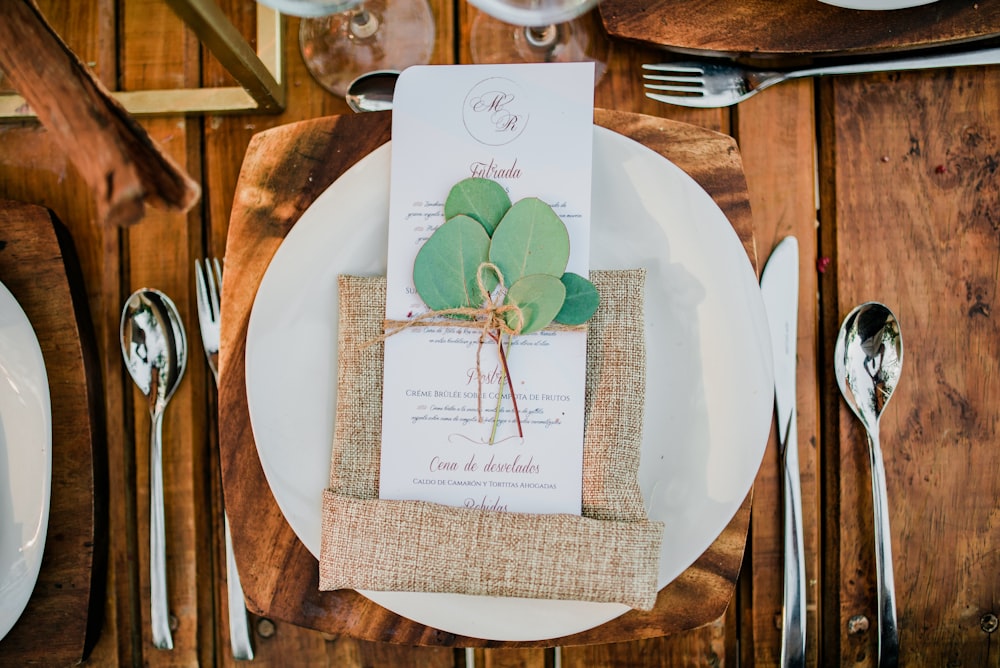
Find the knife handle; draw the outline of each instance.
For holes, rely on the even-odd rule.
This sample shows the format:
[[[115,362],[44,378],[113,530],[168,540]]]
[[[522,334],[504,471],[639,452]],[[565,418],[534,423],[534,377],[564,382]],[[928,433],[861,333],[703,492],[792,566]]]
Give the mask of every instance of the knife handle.
[[[784,445],[782,451],[784,482],[784,596],[783,603],[780,665],[784,668],[805,666],[806,632],[804,547],[803,542],[801,490],[798,456],[796,416],[793,408],[783,440]]]

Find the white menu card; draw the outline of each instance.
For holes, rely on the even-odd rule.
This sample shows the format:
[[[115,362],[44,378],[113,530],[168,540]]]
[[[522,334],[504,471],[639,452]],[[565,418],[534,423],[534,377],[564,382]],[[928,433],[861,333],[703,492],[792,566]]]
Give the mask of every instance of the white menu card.
[[[429,501],[455,506],[515,512],[581,514],[586,334],[582,331],[546,331],[514,337],[507,358],[517,411],[505,381],[501,391],[502,366],[494,343],[488,339],[479,351],[479,330],[439,324],[410,327],[385,339],[380,498]],[[419,66],[406,69],[398,80],[393,104],[386,313],[388,321],[405,321],[428,310],[416,292],[412,274],[417,250],[444,221],[444,202],[452,186],[467,177],[484,177],[502,184],[513,201],[534,196],[549,204],[566,224],[570,238],[569,271],[588,276],[593,123],[593,63],[453,66]]]

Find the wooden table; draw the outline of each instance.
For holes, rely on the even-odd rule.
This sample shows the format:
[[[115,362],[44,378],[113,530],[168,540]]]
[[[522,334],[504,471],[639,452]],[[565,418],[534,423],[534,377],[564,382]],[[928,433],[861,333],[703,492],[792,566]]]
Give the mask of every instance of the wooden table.
[[[761,260],[784,235],[796,234],[802,248],[799,333],[799,437],[805,525],[810,665],[875,665],[875,628],[870,486],[863,431],[841,400],[829,364],[840,319],[856,304],[873,298],[891,305],[901,320],[906,351],[904,377],[883,421],[903,659],[906,665],[998,665],[1000,596],[1000,451],[997,447],[1000,395],[1000,328],[992,304],[998,297],[1000,254],[1000,67],[900,74],[878,74],[782,84],[733,109],[699,111],[670,107],[643,98],[638,65],[666,58],[651,48],[615,42],[609,72],[594,92],[597,106],[679,120],[733,135],[739,144],[748,184]],[[283,114],[143,119],[146,129],[204,187],[203,206],[187,216],[151,211],[144,223],[124,231],[98,225],[90,193],[46,131],[31,123],[0,125],[0,197],[46,205],[65,223],[76,246],[94,322],[105,396],[109,485],[108,592],[103,632],[88,665],[230,665],[222,583],[221,496],[214,425],[215,393],[197,342],[193,273],[194,258],[223,255],[237,174],[251,135],[293,121],[347,112],[346,105],[314,84],[297,53],[297,20],[287,21],[288,108]],[[780,485],[773,433],[754,490],[750,543],[734,603],[717,621],[689,632],[658,638],[560,649],[563,666],[776,665],[781,599]],[[143,285],[155,286],[174,296],[194,342],[186,377],[171,403],[165,421],[171,609],[177,618],[173,653],[153,650],[144,618],[148,616],[148,417],[121,364],[116,326],[126,294]],[[161,0],[45,2],[39,4],[58,31],[102,79],[128,89],[230,84],[229,76],[211,58],[199,59],[199,43]],[[258,664],[467,666],[465,650],[443,647],[414,648],[325,635],[273,620],[253,618]],[[438,26],[435,62],[469,62],[468,29],[473,13],[463,1],[431,0]],[[553,648],[474,649],[476,666],[551,666]],[[250,0],[220,2],[240,29],[251,35],[256,8]],[[44,661],[47,629],[39,632],[37,658]]]

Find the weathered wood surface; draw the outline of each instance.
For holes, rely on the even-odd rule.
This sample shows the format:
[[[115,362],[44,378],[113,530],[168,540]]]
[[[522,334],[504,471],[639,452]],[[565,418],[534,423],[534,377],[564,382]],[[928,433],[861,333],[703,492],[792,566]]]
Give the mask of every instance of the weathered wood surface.
[[[968,68],[936,75],[878,75],[838,82],[825,91],[820,140],[829,149],[823,157],[824,186],[821,213],[821,249],[834,258],[833,271],[823,277],[822,341],[832,342],[841,320],[856,304],[875,299],[891,307],[900,321],[905,354],[902,381],[882,417],[882,446],[885,456],[902,657],[907,665],[998,665],[997,620],[1000,598],[1000,450],[996,446],[1000,424],[1000,325],[994,310],[1000,287],[1000,175],[996,172],[1000,149],[1000,68]],[[831,619],[826,640],[835,661],[866,664],[875,656],[875,632],[850,634],[848,620],[861,616],[875,622],[870,476],[864,431],[845,406],[832,404],[823,430],[827,462],[837,461],[828,484],[832,492],[822,516],[838,556],[828,563],[832,595],[823,605]],[[831,397],[833,378],[824,379]]]
[[[420,625],[382,609],[353,591],[319,592],[317,561],[297,539],[274,501],[257,457],[247,405],[245,378],[246,333],[254,297],[272,256],[300,216],[327,187],[356,162],[389,139],[391,115],[380,113],[326,118],[279,127],[257,135],[250,144],[237,189],[228,238],[220,375],[220,443],[223,478],[238,562],[253,564],[241,578],[252,609],[306,627],[368,639],[420,645],[493,646],[498,642],[456,636]],[[721,616],[728,606],[743,557],[750,498],[716,542],[688,571],[662,591],[653,612],[633,611],[598,628],[559,640],[568,645],[600,643],[618,639],[649,637],[702,626]],[[596,121],[663,154],[688,173],[712,195],[729,218],[752,260],[755,253],[748,197],[738,152],[731,138],[693,126],[630,113],[597,110]],[[522,644],[554,644],[547,641]]]
[[[71,239],[46,208],[0,199],[0,280],[16,299],[32,325],[42,353],[47,376],[52,419],[51,486],[47,533],[40,572],[28,605],[10,632],[0,642],[0,662],[13,664],[57,662],[66,665],[80,661],[90,652],[100,633],[103,614],[107,551],[107,465],[104,438],[103,400],[94,334]],[[8,471],[14,477],[24,472]]]
[[[694,110],[665,106],[643,97],[638,66],[671,57],[657,48],[615,40],[607,73],[594,91],[597,106],[678,120],[734,135],[741,149],[761,265],[780,236],[795,233],[802,249],[799,336],[799,420],[809,602],[809,665],[876,665],[869,481],[863,434],[841,400],[827,362],[840,318],[858,301],[877,297],[894,308],[902,321],[906,353],[903,380],[884,421],[904,665],[997,665],[998,536],[996,421],[999,344],[992,308],[998,284],[996,230],[1000,68],[975,68],[782,84],[731,110]],[[297,20],[290,19],[285,30],[290,108],[282,114],[156,119],[142,124],[203,185],[203,207],[186,216],[157,215],[126,231],[102,226],[90,191],[50,132],[33,123],[0,125],[0,197],[44,204],[61,218],[76,245],[97,337],[104,392],[110,486],[108,595],[103,633],[88,665],[232,665],[225,623],[220,487],[214,432],[215,395],[197,342],[192,273],[194,256],[223,255],[239,168],[252,135],[276,125],[347,112],[347,106],[314,84],[297,53]],[[120,359],[117,329],[122,300],[141,281],[167,290],[181,304],[193,343],[187,376],[168,410],[167,438],[176,459],[169,500],[182,540],[171,597],[184,645],[174,654],[152,650],[142,616],[148,616],[143,502],[148,428]],[[700,629],[647,640],[561,648],[562,666],[621,666],[736,665],[777,666],[781,547],[778,463],[773,435],[754,489],[751,540],[734,601],[724,616]],[[44,17],[109,88],[127,71],[126,86],[234,85],[210,56],[198,67],[194,40],[159,0],[91,0],[75,3],[39,0]],[[465,650],[379,643],[311,631],[277,620],[252,618],[259,665],[388,665],[467,666]],[[435,62],[469,62],[468,29],[475,12],[462,1],[433,0],[438,29]],[[554,649],[476,649],[471,652],[477,666],[552,666]],[[251,0],[219,2],[244,34],[253,35],[255,5]],[[866,616],[869,630],[849,634],[849,620]],[[698,19],[711,24],[713,4],[698,3]],[[0,664],[23,665],[7,655],[0,643]],[[930,7],[974,7],[940,0]]]
[[[979,40],[994,41],[1000,32],[1000,0],[969,2],[942,0],[931,4],[885,12],[848,9],[810,0],[710,0],[603,0],[599,10],[609,35],[650,45],[713,56],[740,56],[750,58],[775,57],[807,59],[837,56],[887,55],[907,50],[950,47]],[[672,57],[664,53],[661,58]]]
[[[810,81],[797,81],[748,101],[740,110],[736,127],[744,159],[751,196],[758,250],[765,259],[784,236],[795,235],[800,242],[799,285],[797,399],[800,475],[803,504],[803,531],[806,566],[807,658],[811,666],[818,659],[818,620],[820,535],[818,485],[819,441],[817,329],[817,268],[815,184],[815,136],[813,87]],[[780,655],[780,621],[782,613],[782,492],[776,431],[772,433],[756,483],[751,535],[752,566],[744,578],[749,586],[744,603],[752,612],[744,638],[753,640],[743,646],[743,661],[749,665],[778,666]]]

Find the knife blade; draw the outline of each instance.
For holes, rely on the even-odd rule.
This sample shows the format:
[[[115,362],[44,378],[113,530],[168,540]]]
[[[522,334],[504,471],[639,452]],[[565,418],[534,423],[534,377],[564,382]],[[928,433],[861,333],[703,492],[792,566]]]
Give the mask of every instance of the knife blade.
[[[768,260],[761,277],[761,289],[771,337],[774,364],[776,416],[783,475],[784,581],[780,664],[784,667],[805,666],[806,631],[804,550],[803,546],[801,492],[799,474],[796,409],[796,357],[799,275],[798,270],[799,256],[797,239],[789,235],[776,246]]]

